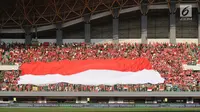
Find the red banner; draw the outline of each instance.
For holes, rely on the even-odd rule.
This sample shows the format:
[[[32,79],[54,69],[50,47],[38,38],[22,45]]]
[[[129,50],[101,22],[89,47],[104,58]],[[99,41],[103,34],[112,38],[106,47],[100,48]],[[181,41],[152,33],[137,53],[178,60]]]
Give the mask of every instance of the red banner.
[[[134,60],[132,60],[121,58],[117,58],[119,59],[109,59],[105,60],[101,59],[89,60],[72,60],[74,61],[65,60],[57,62],[51,62],[47,63],[43,62],[35,62],[22,64],[22,65],[20,68],[22,72],[22,75],[29,74],[38,75],[55,74],[70,75],[92,69],[95,70],[113,70],[125,72],[133,72],[140,71],[144,69],[148,69],[146,70],[152,69],[152,66],[150,62],[145,58],[138,58]]]

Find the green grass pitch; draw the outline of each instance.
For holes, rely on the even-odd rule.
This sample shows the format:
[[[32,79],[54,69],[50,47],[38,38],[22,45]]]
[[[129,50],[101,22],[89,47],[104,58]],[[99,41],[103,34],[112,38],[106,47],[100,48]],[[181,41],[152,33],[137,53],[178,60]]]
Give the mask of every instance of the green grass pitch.
[[[194,112],[200,112],[200,108],[63,108],[52,107],[48,108],[0,108],[0,112],[156,112],[154,111],[159,112],[187,112],[185,111]]]

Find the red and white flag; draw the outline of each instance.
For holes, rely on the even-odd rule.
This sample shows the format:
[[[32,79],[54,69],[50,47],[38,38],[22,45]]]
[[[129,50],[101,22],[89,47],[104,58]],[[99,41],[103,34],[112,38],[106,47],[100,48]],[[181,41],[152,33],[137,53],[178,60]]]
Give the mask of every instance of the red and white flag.
[[[149,91],[152,91],[152,87],[148,87],[147,90],[147,91],[151,92]]]
[[[122,58],[118,59],[109,59],[105,60],[101,59],[91,60],[75,60],[71,61],[67,60],[56,62],[51,62],[47,63],[41,62],[35,62],[22,64],[20,68],[22,72],[22,76],[21,74],[20,79],[17,84],[32,84],[36,85],[47,84],[51,84],[55,83],[64,82],[75,84],[96,85],[104,84],[108,85],[121,84],[139,84],[150,83],[155,84],[164,82],[164,80],[157,71],[153,70],[152,67],[151,63],[145,58],[140,58],[132,60]]]

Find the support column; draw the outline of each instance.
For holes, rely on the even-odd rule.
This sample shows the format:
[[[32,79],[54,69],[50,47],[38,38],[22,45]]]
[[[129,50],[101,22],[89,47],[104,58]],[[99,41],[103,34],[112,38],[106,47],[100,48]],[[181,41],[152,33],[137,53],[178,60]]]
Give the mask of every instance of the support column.
[[[38,40],[37,31],[37,26],[35,26],[35,37],[32,38],[31,41],[32,39],[31,44],[34,45],[38,45],[39,44]]]
[[[89,14],[88,14],[84,16],[84,20],[85,22],[84,26],[85,32],[85,43],[91,43],[91,30],[90,19],[91,15]]]
[[[145,44],[147,43],[147,16],[146,15],[142,15],[141,20],[141,41],[144,45]]]
[[[200,44],[200,0],[198,3],[197,1],[198,11],[198,44]]]
[[[147,24],[148,22],[147,17],[148,9],[148,5],[144,0],[141,4],[140,11],[141,9],[141,15],[142,13],[141,18],[141,42],[144,44],[148,43],[147,42]]]
[[[2,41],[1,42],[2,37],[1,32],[2,29],[0,27],[0,45]]]
[[[175,44],[176,44],[176,25],[175,18],[175,14],[170,14],[170,43]]]
[[[61,28],[62,28],[62,24],[61,23],[57,23],[59,24],[56,24],[56,44],[58,45],[62,45],[63,43],[63,32]]]
[[[198,44],[200,44],[200,14],[198,14]]]
[[[115,8],[114,10],[113,8],[113,41],[114,43],[118,43],[119,41],[119,8]]]
[[[38,37],[37,26],[35,26],[35,39],[37,42]]]
[[[169,33],[170,43],[175,44],[176,44],[176,4],[175,0],[172,0],[170,3],[169,9],[170,11],[170,29]]]
[[[26,45],[30,45],[32,40],[31,29],[32,28],[25,28],[25,43]]]

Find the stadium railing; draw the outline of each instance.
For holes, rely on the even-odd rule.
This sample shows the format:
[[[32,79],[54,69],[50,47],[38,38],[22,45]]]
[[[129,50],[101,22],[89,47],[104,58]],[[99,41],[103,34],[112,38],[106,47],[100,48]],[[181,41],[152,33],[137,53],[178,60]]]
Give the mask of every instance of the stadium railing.
[[[27,103],[11,103],[9,104],[0,104],[0,107],[62,107],[79,108],[90,108],[88,107],[95,108],[139,108],[144,107],[142,108],[147,107],[162,107],[179,108],[189,108],[200,107],[200,104],[196,103],[197,104],[192,104],[176,103],[168,103],[152,104],[124,104],[126,103],[122,104],[106,104],[108,103],[103,104],[93,103],[83,104],[79,104],[73,103],[75,104],[58,103],[50,104],[52,103],[46,104],[30,103],[31,104]]]

